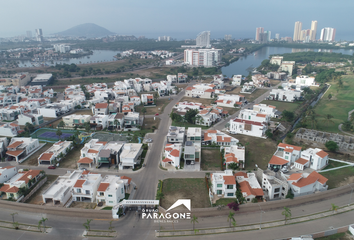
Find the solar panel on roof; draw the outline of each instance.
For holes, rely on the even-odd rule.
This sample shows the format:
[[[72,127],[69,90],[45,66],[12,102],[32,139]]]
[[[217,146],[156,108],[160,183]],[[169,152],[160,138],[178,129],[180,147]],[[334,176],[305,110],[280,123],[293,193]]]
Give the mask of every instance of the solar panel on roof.
[[[184,145],[188,146],[192,146],[194,144],[190,141],[186,141],[186,144]]]

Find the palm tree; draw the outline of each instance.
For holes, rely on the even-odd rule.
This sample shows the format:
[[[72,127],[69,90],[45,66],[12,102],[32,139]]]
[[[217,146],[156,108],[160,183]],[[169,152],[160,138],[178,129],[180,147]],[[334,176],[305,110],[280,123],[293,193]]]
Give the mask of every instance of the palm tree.
[[[19,213],[15,212],[10,214],[12,217],[13,224],[15,222],[14,215],[17,215]]]
[[[191,220],[191,221],[193,225],[193,232],[195,228],[195,223],[198,223],[198,216],[197,218],[194,214]]]
[[[141,111],[143,114],[143,115],[145,119],[145,114],[147,111],[145,107],[144,106],[141,110]]]
[[[234,215],[236,213],[234,213],[230,211],[228,217],[227,221],[229,222],[229,226],[231,227],[231,223],[234,222],[235,222]]]
[[[44,232],[46,232],[46,226],[45,222],[49,219],[47,218],[41,217],[43,218],[39,221],[41,225],[42,223],[44,226]]]
[[[312,113],[305,118],[305,122],[310,122],[312,126],[313,129],[316,129],[317,125],[317,116],[318,116],[313,110],[313,113]]]
[[[232,222],[233,228],[233,232],[235,229],[236,225],[237,225],[235,220],[233,220]]]
[[[291,211],[288,207],[284,207],[284,211],[280,214],[284,215],[285,219],[285,221],[284,225],[286,225],[287,220],[291,218],[292,214],[291,215]]]
[[[87,229],[85,230],[90,231],[90,224],[93,219],[87,219],[86,223],[83,224],[83,226]]]
[[[326,113],[325,118],[323,121],[328,128],[329,123],[335,124],[334,123],[334,121],[330,119],[334,118],[333,115],[329,114],[327,114]]]
[[[334,215],[334,211],[335,213],[338,209],[338,205],[337,207],[336,205],[332,203],[331,205],[331,209]]]

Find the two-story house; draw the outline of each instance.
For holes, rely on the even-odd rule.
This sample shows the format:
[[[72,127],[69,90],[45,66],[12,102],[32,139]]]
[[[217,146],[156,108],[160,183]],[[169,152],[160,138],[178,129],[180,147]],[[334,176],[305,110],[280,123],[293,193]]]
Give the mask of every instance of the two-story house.
[[[167,142],[170,143],[178,143],[182,144],[184,143],[185,135],[185,127],[180,127],[170,126],[168,131],[167,138]]]
[[[135,165],[140,164],[141,159],[141,155],[143,151],[142,146],[142,144],[132,143],[126,143],[125,145],[124,143],[123,149],[120,155],[119,169],[121,170],[126,169],[133,169]]]
[[[27,138],[23,137],[13,137],[11,140],[10,144],[7,146],[7,150],[6,154],[12,157],[17,161],[15,162],[20,163],[25,160],[28,155],[38,150],[39,146],[39,142],[38,139]]]
[[[93,114],[96,115],[108,115],[108,103],[97,103],[92,109]]]
[[[125,182],[129,181],[126,179],[121,179],[121,177],[113,175],[106,175],[102,180],[97,190],[97,194],[96,199],[97,203],[102,202],[107,206],[114,206],[118,204],[121,200],[125,198]]]
[[[233,174],[232,170],[226,170],[222,173],[216,173],[210,174],[212,186],[211,188],[213,194],[219,196],[217,197],[230,198],[235,198],[236,186],[236,182],[235,177]]]
[[[88,173],[88,174],[83,175],[78,179],[73,187],[72,191],[72,195],[73,201],[80,201],[85,202],[83,201],[95,202],[96,200],[97,190],[102,178],[101,174],[92,173]]]
[[[169,164],[177,168],[181,167],[180,166],[180,160],[182,153],[182,146],[183,145],[175,143],[177,144],[166,144],[164,154],[165,158],[162,161],[163,166],[165,167]]]

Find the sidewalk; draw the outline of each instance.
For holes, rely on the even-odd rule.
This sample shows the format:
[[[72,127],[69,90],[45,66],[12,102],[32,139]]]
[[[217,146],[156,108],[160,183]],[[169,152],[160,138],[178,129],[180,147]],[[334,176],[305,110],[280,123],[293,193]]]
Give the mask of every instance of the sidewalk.
[[[247,225],[242,225],[234,227],[214,228],[198,229],[197,227],[195,231],[191,230],[164,231],[155,231],[155,236],[158,237],[186,236],[193,235],[219,234],[221,233],[236,232],[246,231],[259,230],[266,228],[270,228],[284,226],[284,220],[279,220],[281,221],[276,221],[260,223]],[[287,221],[287,225],[300,223],[324,218],[354,210],[354,205],[352,205],[339,208],[335,213],[331,211],[322,212],[310,215],[301,216],[296,218],[291,219]]]

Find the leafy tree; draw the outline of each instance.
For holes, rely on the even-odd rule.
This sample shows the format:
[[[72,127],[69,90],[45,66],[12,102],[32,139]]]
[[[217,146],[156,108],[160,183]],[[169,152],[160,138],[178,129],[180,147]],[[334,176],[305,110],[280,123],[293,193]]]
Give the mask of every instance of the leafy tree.
[[[339,147],[338,146],[336,142],[332,141],[327,141],[325,144],[325,146],[329,151],[336,152],[336,149],[337,151]]]
[[[345,121],[342,123],[343,129],[343,130],[348,131],[350,131],[352,125],[350,121]]]
[[[65,125],[64,121],[60,121],[58,125],[58,127],[59,127],[63,128]]]
[[[273,134],[270,129],[267,129],[265,133],[268,139],[269,138],[273,138]]]
[[[327,127],[329,127],[327,126],[331,123],[334,124],[334,121],[330,119],[334,118],[333,115],[329,114],[327,114],[326,113],[325,118],[323,121]]]
[[[34,125],[28,122],[25,124],[25,126],[24,130],[30,133],[34,130],[35,127],[33,126]]]
[[[294,117],[294,113],[286,110],[285,109],[282,113],[282,115],[285,119],[285,120],[289,122],[293,121]]]
[[[286,198],[293,199],[294,197],[294,195],[291,189],[289,189],[287,194],[286,197]]]
[[[59,140],[62,134],[62,132],[59,128],[56,132],[56,134],[59,138]]]
[[[231,227],[232,220],[234,222],[235,222],[235,218],[234,217],[235,213],[230,211],[228,216],[227,220],[229,223],[229,227]]]
[[[228,164],[228,168],[234,170],[234,171],[238,169],[239,168],[239,164],[235,162],[230,163]]]
[[[147,111],[145,107],[144,106],[141,110],[141,111],[143,114],[143,115],[145,119],[145,114]]]
[[[90,224],[93,219],[87,219],[86,223],[83,224],[83,226],[87,229],[85,230],[90,231]]]
[[[156,195],[156,199],[159,200],[163,199],[164,198],[164,194],[160,191],[158,191]]]
[[[188,123],[195,124],[196,116],[197,115],[199,111],[196,109],[191,109],[187,111],[184,117],[185,117],[185,119]]]
[[[91,131],[91,127],[89,122],[85,122],[83,125],[86,131],[89,132]]]
[[[226,205],[230,208],[229,209],[235,210],[233,211],[238,211],[239,209],[239,204],[236,202],[232,202]]]
[[[332,94],[329,94],[328,97],[329,101],[332,97]]]
[[[183,117],[180,115],[176,113],[171,113],[170,116],[171,120],[177,122],[182,122],[183,121]]]
[[[334,215],[334,211],[335,213],[338,209],[338,205],[337,207],[336,205],[332,203],[331,205],[331,209]]]
[[[234,232],[236,226],[237,225],[235,219],[233,222],[232,220],[233,230]]]
[[[197,218],[194,214],[191,220],[191,222],[193,226],[193,230],[195,230],[195,223],[198,223],[198,216]]]
[[[285,220],[284,226],[285,225],[286,225],[287,220],[291,218],[292,214],[291,215],[291,211],[288,207],[284,207],[284,209],[281,214],[284,216]]]
[[[254,203],[258,203],[258,202],[257,198],[253,198],[251,202]]]

